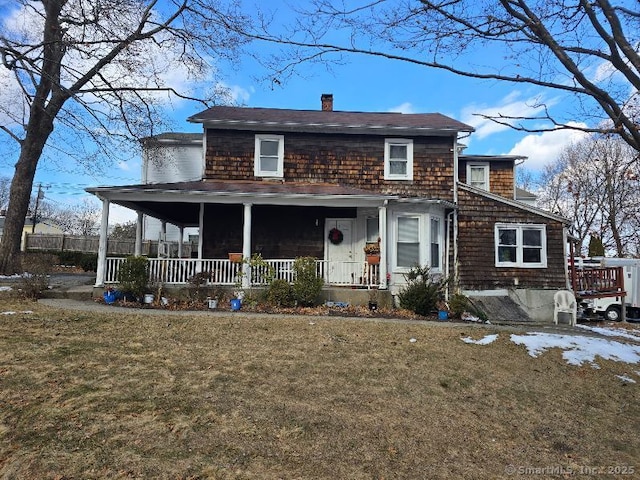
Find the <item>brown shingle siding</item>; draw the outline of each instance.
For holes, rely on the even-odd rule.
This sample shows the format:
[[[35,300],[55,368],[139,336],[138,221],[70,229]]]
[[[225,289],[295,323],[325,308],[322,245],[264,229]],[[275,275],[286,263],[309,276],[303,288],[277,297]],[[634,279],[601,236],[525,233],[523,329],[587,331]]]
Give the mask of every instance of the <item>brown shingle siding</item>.
[[[489,163],[489,184],[491,192],[509,199],[514,199],[515,180],[514,175],[514,162],[505,160],[489,162],[475,161],[468,161],[464,159],[460,161],[459,178],[461,182],[467,183],[467,165],[470,163]]]
[[[449,137],[423,137],[414,139],[414,181],[390,181],[384,179],[384,145],[385,137],[366,135],[286,133],[284,137],[284,182],[312,182],[331,183],[370,190],[381,193],[425,197],[452,200],[453,156],[451,150],[453,139]],[[255,132],[208,129],[207,140],[205,177],[209,179],[260,180],[254,177]]]
[[[516,277],[520,288],[564,288],[566,284],[564,265],[563,236],[564,225],[558,221],[552,220],[500,202],[462,190],[459,196],[459,239],[458,243],[459,253],[459,276],[463,289],[478,290],[515,287]],[[547,268],[499,268],[495,266],[495,223],[509,223],[546,224],[547,248]]]

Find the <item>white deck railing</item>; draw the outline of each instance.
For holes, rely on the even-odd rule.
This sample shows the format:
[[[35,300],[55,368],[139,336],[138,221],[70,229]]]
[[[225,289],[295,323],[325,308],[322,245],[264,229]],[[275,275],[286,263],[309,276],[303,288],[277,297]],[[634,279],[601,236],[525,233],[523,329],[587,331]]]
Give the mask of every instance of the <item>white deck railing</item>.
[[[150,258],[149,263],[149,281],[165,284],[188,284],[190,279],[195,275],[202,272],[207,272],[207,284],[232,286],[240,284],[243,264],[231,262],[227,259],[194,259]],[[343,262],[316,260],[317,274],[322,277],[327,285],[342,286],[366,286],[379,284],[379,265],[370,265],[365,262]],[[273,269],[275,278],[293,282],[295,278],[293,268],[294,259],[265,260]],[[121,257],[110,257],[106,259],[105,278],[105,284],[111,284],[118,283],[118,273],[120,265],[125,259]],[[263,285],[267,283],[268,267],[254,267],[250,276],[252,285]]]

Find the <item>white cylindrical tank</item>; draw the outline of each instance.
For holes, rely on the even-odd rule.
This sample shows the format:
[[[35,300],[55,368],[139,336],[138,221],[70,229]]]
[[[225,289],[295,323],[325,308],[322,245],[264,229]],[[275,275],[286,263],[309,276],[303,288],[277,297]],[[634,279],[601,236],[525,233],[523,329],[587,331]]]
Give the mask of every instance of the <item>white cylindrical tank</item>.
[[[157,136],[145,139],[143,143],[142,183],[170,183],[187,181],[202,180],[204,169],[203,133],[164,133]],[[162,240],[169,242],[179,242],[180,230],[175,225],[167,224],[166,231],[166,238],[162,239],[162,229],[160,220],[144,215],[143,220],[143,239],[155,241]],[[183,241],[188,241],[190,235],[198,235],[198,228],[185,228]]]

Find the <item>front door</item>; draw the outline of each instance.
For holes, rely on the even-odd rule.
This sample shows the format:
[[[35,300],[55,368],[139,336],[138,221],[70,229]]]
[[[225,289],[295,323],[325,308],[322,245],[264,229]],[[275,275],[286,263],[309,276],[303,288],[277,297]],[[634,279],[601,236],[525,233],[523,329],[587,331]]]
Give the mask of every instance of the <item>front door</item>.
[[[354,254],[353,241],[354,219],[326,219],[325,226],[325,236],[327,268],[327,276],[329,283],[340,284],[351,284],[356,280],[353,278],[353,270]],[[342,240],[337,242],[334,236],[333,243],[329,238],[330,233],[335,227],[341,234]]]

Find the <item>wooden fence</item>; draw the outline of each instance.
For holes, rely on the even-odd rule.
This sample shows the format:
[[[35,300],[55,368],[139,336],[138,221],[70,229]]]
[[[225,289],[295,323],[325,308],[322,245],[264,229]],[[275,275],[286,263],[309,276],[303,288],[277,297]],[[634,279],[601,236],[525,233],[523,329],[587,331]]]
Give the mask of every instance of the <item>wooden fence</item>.
[[[24,245],[24,251],[68,251],[90,253],[97,253],[99,244],[99,236],[81,236],[61,234],[47,234],[38,233],[34,234],[25,234]],[[143,241],[141,247],[141,255],[153,257],[158,256],[159,247],[164,256],[177,257],[177,242]],[[107,245],[107,253],[111,255],[116,255],[120,256],[133,255],[135,252],[135,240],[131,239],[115,240],[117,239],[109,239]],[[182,256],[187,258],[191,256],[192,248],[192,243],[183,243]]]

